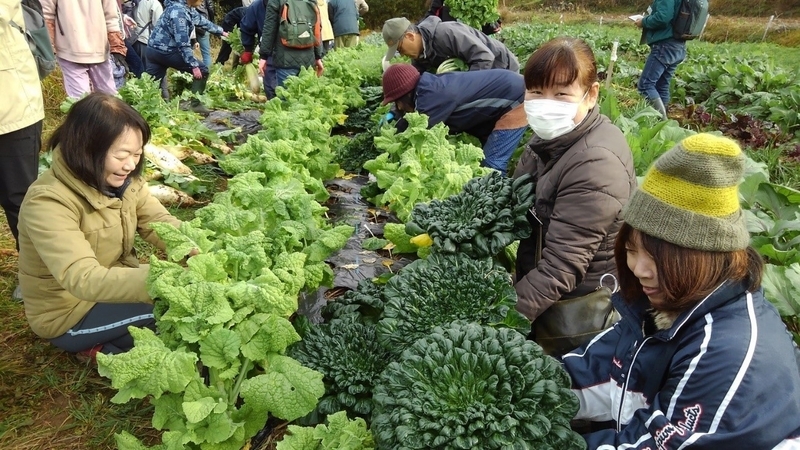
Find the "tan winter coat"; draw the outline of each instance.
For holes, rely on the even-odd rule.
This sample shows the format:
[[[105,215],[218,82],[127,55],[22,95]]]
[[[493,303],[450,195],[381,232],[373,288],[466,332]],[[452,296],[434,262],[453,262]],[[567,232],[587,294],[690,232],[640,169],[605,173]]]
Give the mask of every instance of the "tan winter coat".
[[[326,41],[333,40],[334,38],[333,30],[331,22],[329,17],[329,13],[327,4],[327,0],[317,0],[317,5],[319,9],[320,16],[321,22],[321,40]]]
[[[136,232],[147,241],[163,249],[163,244],[147,224],[154,222],[167,222],[179,227],[180,221],[171,215],[149,192],[146,182],[140,179],[133,179],[121,199],[110,197],[78,180],[65,165],[58,149],[53,152],[53,165],[29,189],[22,204],[19,225],[20,237],[19,276],[27,319],[33,331],[39,336],[49,339],[60,336],[80,321],[95,303],[119,303],[152,302],[145,287],[149,264],[140,265],[133,246]]]
[[[125,54],[125,48],[119,23],[118,6],[116,0],[41,0],[44,18],[47,23],[57,56],[68,61],[81,64],[96,64],[105,62],[108,58],[109,51],[116,49],[116,53]],[[108,33],[113,33],[113,38]]]
[[[535,260],[539,223],[529,214],[529,220],[534,227],[534,235],[522,241],[518,250],[516,291],[518,295],[517,309],[532,321],[559,299],[584,296],[599,286],[600,279],[604,273],[617,274],[613,253],[615,238],[622,224],[621,211],[636,186],[635,169],[631,151],[621,131],[595,107],[575,130],[549,142],[536,137],[531,140],[520,159],[514,174],[515,178],[530,172],[536,181],[534,208],[544,234],[541,260]]]
[[[0,100],[0,135],[17,131],[44,119],[43,98],[36,65],[26,39],[21,31],[11,26],[11,20],[21,28],[25,28],[24,20],[19,0],[0,0],[0,88],[3,94]]]

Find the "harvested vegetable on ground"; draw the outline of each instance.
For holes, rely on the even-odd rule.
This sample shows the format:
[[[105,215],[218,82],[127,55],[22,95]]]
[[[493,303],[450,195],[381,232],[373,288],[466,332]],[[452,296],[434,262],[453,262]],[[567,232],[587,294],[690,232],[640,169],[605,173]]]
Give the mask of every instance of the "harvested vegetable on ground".
[[[189,167],[182,163],[181,160],[169,151],[151,143],[149,143],[144,146],[144,154],[146,159],[163,171],[166,171],[182,175],[191,175],[192,171]]]
[[[198,205],[198,202],[186,193],[172,187],[161,184],[155,184],[148,187],[151,194],[154,197],[164,206],[175,206],[190,207]]]

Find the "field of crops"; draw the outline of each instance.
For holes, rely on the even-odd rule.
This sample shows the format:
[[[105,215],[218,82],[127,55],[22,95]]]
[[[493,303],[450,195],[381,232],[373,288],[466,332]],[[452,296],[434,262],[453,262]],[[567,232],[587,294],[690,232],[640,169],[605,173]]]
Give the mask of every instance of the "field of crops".
[[[549,432],[537,437],[513,420],[488,415],[481,420],[502,425],[506,438],[561,448],[582,448],[568,424],[578,405],[570,402],[564,372],[538,349],[523,342],[529,322],[513,310],[514,292],[509,282],[521,225],[491,221],[530,206],[530,186],[499,177],[479,165],[483,153],[469,137],[449,135],[443,124],[427,129],[427,119],[413,113],[403,134],[378,123],[389,107],[381,105],[380,60],[386,48],[375,34],[357,48],[337,50],[325,57],[325,76],[304,70],[268,102],[248,92],[240,69],[214,68],[202,101],[216,111],[205,119],[181,109],[181,95],[166,104],[152,79],[129,80],[119,95],[146,117],[154,132],[146,176],[185,223],[178,229],[164,224],[155,230],[169,246],[165,255],[138,243],[152,266],[148,284],[156,303],[159,331],[135,330],[136,347],[127,354],[98,358],[98,375],[39,342],[20,325],[3,351],[17,355],[1,363],[4,417],[0,418],[0,448],[20,448],[221,449],[273,448],[288,429],[292,433],[276,448],[371,448],[375,436],[388,448],[398,439],[423,439],[434,431],[481,449],[483,438],[448,426],[446,418],[463,371],[492,369],[480,366],[480,358],[506,357],[507,368],[492,375],[511,383],[520,366],[535,360],[541,369],[524,381],[548,390],[535,401],[521,395],[507,400],[530,406],[526,417],[550,423]],[[640,99],[634,87],[648,50],[631,27],[520,24],[504,28],[501,39],[522,61],[543,42],[560,34],[581,37],[595,50],[602,76],[601,110],[625,132],[640,176],[657,157],[687,135],[711,130],[736,138],[750,155],[740,197],[755,247],[768,261],[763,288],[800,344],[800,74],[769,55],[787,50],[765,45],[689,43],[689,57],[677,70],[668,122]],[[460,244],[425,227],[426,202],[473,195],[477,192],[504,192],[480,204],[491,231]],[[60,399],[28,398],[24,385],[32,376],[52,377],[52,386],[70,386],[61,406],[68,414],[47,416],[25,410]],[[3,310],[19,318],[23,307],[3,295]],[[413,388],[436,379],[428,391],[445,394],[421,399]],[[410,414],[424,410],[418,428],[400,426]],[[0,261],[4,273],[14,273],[11,250]],[[171,79],[176,92],[188,82],[178,74]],[[511,345],[524,349],[521,356],[499,351]],[[487,405],[501,396],[484,387]],[[611,52],[616,43],[619,56],[611,68]],[[471,352],[477,361],[452,357]],[[445,253],[428,256],[431,244]],[[58,365],[71,365],[67,380]],[[190,248],[201,253],[183,261]]]

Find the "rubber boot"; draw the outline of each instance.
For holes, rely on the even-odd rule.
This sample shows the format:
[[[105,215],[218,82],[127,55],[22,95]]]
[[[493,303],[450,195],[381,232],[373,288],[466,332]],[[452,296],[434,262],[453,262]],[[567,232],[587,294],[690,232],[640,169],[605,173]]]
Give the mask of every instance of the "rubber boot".
[[[200,100],[196,97],[192,97],[190,104],[190,110],[196,113],[206,115],[210,114],[212,111],[205,107]],[[205,89],[207,81],[207,77],[204,77],[200,79],[193,79],[190,91],[195,94],[202,94]]]
[[[649,101],[652,107],[658,111],[661,115],[662,116],[662,120],[666,120],[668,119],[666,111],[666,108],[661,98],[657,98],[655,99],[650,99]]]

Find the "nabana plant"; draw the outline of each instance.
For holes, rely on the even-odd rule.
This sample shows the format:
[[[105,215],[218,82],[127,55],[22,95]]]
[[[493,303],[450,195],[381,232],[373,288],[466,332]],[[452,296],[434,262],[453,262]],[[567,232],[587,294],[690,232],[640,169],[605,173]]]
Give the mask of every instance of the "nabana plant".
[[[586,442],[570,428],[570,422],[579,408],[578,398],[570,391],[570,378],[555,359],[544,355],[540,347],[512,329],[496,329],[472,323],[454,322],[444,327],[438,327],[407,349],[399,361],[391,363],[381,376],[374,394],[375,408],[372,424],[372,430],[379,448],[396,450],[415,449],[546,449],[561,450],[586,449]]]

